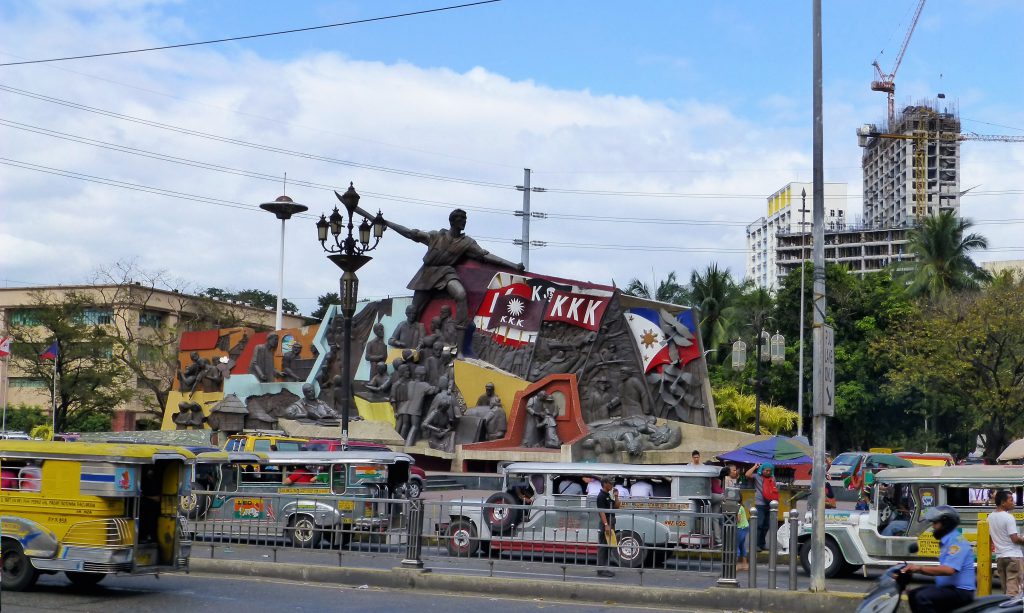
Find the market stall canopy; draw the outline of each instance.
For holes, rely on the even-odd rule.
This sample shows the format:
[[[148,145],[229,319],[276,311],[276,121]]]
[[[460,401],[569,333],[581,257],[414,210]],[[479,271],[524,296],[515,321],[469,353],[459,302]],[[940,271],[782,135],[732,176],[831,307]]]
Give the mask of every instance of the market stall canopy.
[[[1012,443],[998,456],[997,461],[1002,462],[1024,459],[1024,439],[1018,439]]]
[[[752,464],[761,463],[770,463],[777,466],[794,466],[812,463],[812,459],[806,452],[803,446],[788,437],[778,435],[770,438],[747,445],[730,452],[718,456],[719,460]]]

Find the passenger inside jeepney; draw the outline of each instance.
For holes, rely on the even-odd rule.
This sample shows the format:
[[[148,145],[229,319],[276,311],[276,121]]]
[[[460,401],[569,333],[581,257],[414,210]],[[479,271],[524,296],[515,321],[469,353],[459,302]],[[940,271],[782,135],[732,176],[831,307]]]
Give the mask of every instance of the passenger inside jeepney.
[[[283,480],[284,485],[289,485],[306,484],[314,482],[317,476],[316,473],[307,466],[300,465],[290,472]]]
[[[910,526],[910,521],[914,514],[915,502],[913,498],[910,485],[905,484],[887,486],[879,492],[879,507],[878,512],[879,530],[880,536],[906,536]]]
[[[576,478],[571,476],[566,476],[556,480],[554,491],[559,495],[572,496],[582,496],[584,493],[583,484]]]

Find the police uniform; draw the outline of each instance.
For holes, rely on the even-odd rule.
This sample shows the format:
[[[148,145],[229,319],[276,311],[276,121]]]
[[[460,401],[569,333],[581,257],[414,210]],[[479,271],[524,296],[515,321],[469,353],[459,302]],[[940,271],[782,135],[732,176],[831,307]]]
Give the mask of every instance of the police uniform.
[[[974,599],[976,584],[974,561],[974,552],[970,543],[963,538],[959,531],[955,529],[940,539],[940,549],[939,564],[953,568],[957,571],[952,575],[935,577],[935,584],[913,590],[908,594],[911,610],[915,612],[939,612],[952,611],[969,603]]]

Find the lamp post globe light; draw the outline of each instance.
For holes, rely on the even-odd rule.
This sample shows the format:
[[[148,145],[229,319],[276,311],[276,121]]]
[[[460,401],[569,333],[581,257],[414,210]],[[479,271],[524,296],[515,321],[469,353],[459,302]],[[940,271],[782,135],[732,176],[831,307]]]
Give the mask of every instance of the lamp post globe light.
[[[351,364],[352,320],[356,311],[358,291],[358,279],[356,271],[373,259],[365,254],[376,248],[386,228],[386,224],[380,210],[371,222],[359,211],[361,220],[355,237],[353,231],[357,229],[353,222],[353,217],[357,210],[360,197],[351,182],[349,187],[343,195],[334,192],[345,208],[344,215],[335,207],[329,218],[322,215],[316,224],[318,239],[329,259],[343,271],[340,281],[340,298],[343,323],[342,370],[341,381],[334,380],[335,405],[340,384],[342,397],[342,446],[347,447],[349,422],[352,400],[352,384],[353,374]],[[328,243],[329,238],[334,245]]]
[[[285,229],[285,222],[294,215],[307,211],[307,206],[294,202],[290,197],[283,195],[273,201],[260,204],[260,208],[274,214],[281,222],[281,235],[279,257],[279,284],[277,298],[275,325],[275,330],[281,330],[283,326],[283,307],[284,259]]]
[[[764,322],[754,322],[757,330],[756,347],[756,369],[755,376],[752,382],[755,393],[755,434],[761,434],[760,425],[760,412],[761,390],[765,381],[761,375],[762,363],[780,364],[785,361],[785,337],[778,332],[771,336],[764,328]],[[742,339],[737,339],[732,346],[732,368],[738,372],[744,370],[746,363],[746,353],[747,345]]]

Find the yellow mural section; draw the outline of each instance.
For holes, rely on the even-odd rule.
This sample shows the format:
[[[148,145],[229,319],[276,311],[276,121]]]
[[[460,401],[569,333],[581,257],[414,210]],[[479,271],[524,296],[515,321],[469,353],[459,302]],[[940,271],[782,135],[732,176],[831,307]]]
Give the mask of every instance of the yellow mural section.
[[[371,402],[356,395],[355,403],[358,413],[362,418],[368,421],[377,421],[389,423],[393,428],[396,422],[392,405],[388,401],[375,402]]]
[[[185,401],[197,402],[203,409],[204,415],[208,417],[211,409],[215,403],[223,399],[224,395],[223,392],[205,392],[197,391],[190,396],[179,391],[171,391],[168,396],[167,409],[164,413],[161,430],[176,430],[176,425],[173,421],[173,416],[178,413],[178,407],[180,402]]]
[[[528,386],[529,382],[499,371],[482,367],[475,364],[463,361],[455,361],[455,373],[456,385],[470,408],[474,406],[478,397],[484,393],[486,383],[491,382],[495,387],[495,394],[500,397],[506,414],[510,413],[516,392],[523,390]]]

